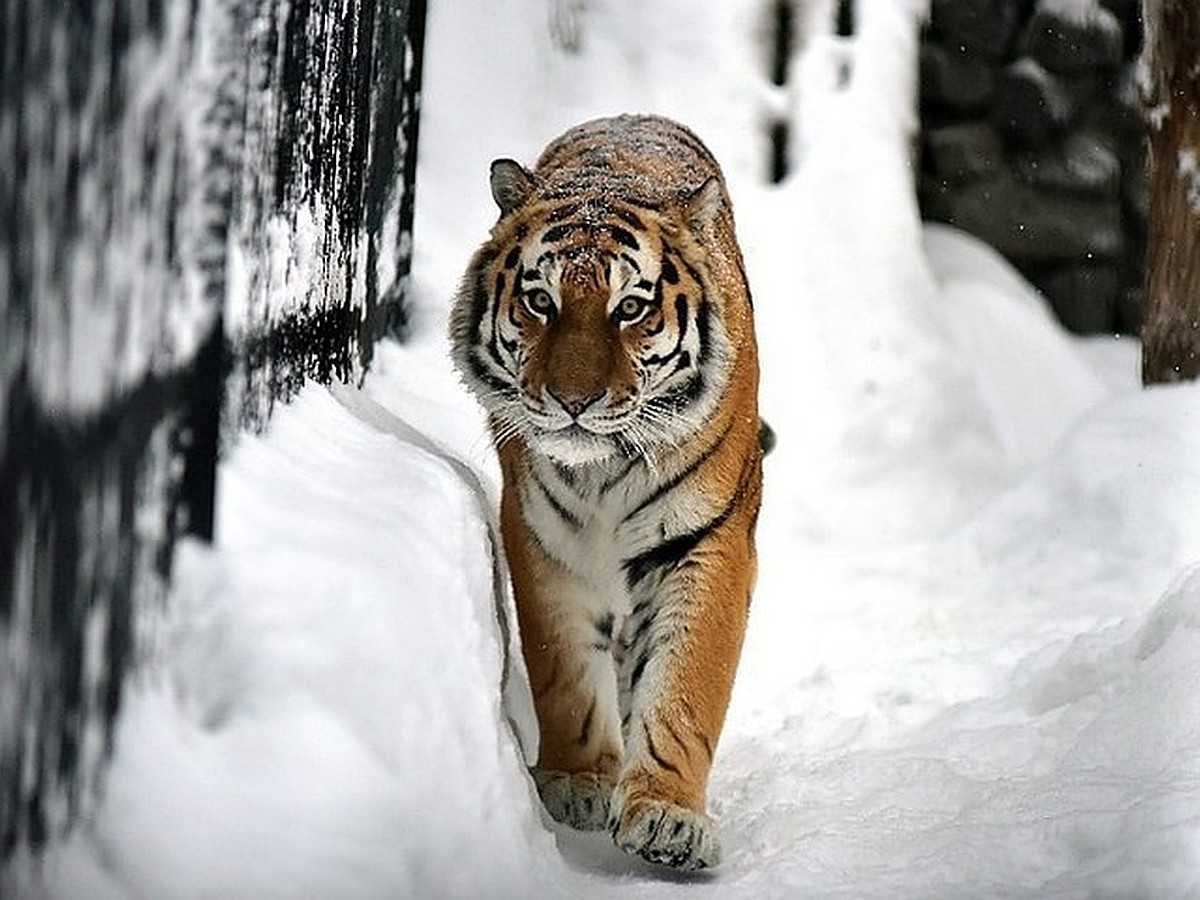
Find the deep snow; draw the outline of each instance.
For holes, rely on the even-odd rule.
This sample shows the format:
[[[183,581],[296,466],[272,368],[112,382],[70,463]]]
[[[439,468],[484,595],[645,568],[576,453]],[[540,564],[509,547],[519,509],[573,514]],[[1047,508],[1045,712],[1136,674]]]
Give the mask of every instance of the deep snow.
[[[1070,338],[1054,324],[1037,295],[985,247],[949,229],[919,226],[909,177],[915,3],[860,3],[860,35],[850,42],[813,34],[785,90],[763,86],[757,3],[658,2],[629,17],[616,3],[557,0],[550,30],[542,0],[431,4],[418,201],[415,334],[408,346],[383,345],[362,391],[308,387],[260,436],[244,436],[220,468],[218,545],[181,547],[176,587],[154,659],[127,702],[104,801],[93,822],[48,857],[38,895],[57,898],[712,897],[1190,897],[1200,892],[1200,387],[1138,388],[1133,341]],[[710,805],[722,828],[725,861],[712,877],[684,880],[624,858],[602,835],[580,836],[546,824],[524,771],[517,731],[531,748],[527,699],[517,673],[502,704],[505,641],[493,598],[488,522],[498,477],[478,413],[448,367],[443,322],[458,275],[493,217],[485,176],[493,155],[532,160],[542,143],[572,121],[620,109],[654,109],[689,121],[726,164],[756,299],[763,359],[763,411],[777,431],[760,528],[761,575],[739,678],[711,783]],[[780,187],[762,184],[760,127],[767,112],[787,112],[794,126],[795,173]]]

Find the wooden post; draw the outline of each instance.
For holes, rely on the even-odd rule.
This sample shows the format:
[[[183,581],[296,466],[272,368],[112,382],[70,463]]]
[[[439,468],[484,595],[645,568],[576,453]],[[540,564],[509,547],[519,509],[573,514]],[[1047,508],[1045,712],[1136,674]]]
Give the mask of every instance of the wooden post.
[[[1149,187],[1149,212],[1146,265],[1146,302],[1142,332],[1142,377],[1145,385],[1196,378],[1200,371],[1200,6],[1192,0],[1143,0],[1147,35],[1146,55],[1150,79],[1147,99]]]

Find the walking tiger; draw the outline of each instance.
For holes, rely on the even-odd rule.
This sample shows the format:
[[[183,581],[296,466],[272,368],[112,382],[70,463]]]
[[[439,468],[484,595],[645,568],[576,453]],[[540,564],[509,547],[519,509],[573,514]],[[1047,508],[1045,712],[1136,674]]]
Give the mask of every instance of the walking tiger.
[[[720,858],[716,828],[706,812],[707,781],[739,659],[756,569],[754,534],[762,487],[757,351],[749,290],[723,175],[711,154],[688,128],[657,116],[620,116],[579,124],[551,142],[531,172],[508,158],[491,164],[491,189],[501,217],[470,262],[451,313],[452,354],[463,379],[487,412],[502,471],[501,528],[517,606],[519,629],[541,735],[533,777],[546,810],[556,819],[582,829],[609,829],[619,847],[653,862],[683,869],[709,868]]]

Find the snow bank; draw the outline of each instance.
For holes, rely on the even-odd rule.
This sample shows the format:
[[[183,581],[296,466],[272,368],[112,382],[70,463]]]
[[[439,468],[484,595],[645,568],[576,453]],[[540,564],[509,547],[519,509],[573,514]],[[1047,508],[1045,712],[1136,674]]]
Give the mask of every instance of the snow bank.
[[[179,577],[158,669],[132,696],[122,720],[118,752],[99,819],[75,844],[94,843],[103,867],[132,897],[378,897],[383,884],[402,889],[434,880],[449,895],[484,896],[508,883],[524,884],[537,848],[552,852],[524,786],[516,745],[500,723],[502,644],[493,609],[486,525],[471,492],[445,462],[364,423],[323,390],[309,389],[274,420],[267,438],[245,436],[221,470],[218,551],[186,545],[178,560]],[[69,855],[55,896],[92,896],[87,875]],[[487,845],[492,853],[487,867],[462,866],[463,848]]]

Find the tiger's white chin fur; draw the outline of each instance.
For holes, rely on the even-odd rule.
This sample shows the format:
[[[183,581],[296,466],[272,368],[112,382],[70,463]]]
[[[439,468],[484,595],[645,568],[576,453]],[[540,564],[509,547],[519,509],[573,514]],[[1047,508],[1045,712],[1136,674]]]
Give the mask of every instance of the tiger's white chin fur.
[[[621,446],[612,436],[592,432],[577,425],[551,431],[537,429],[532,437],[535,448],[560,464],[568,466],[599,464],[626,457]]]

